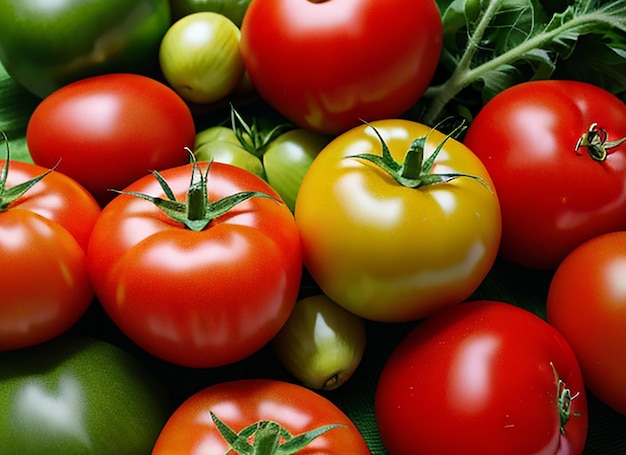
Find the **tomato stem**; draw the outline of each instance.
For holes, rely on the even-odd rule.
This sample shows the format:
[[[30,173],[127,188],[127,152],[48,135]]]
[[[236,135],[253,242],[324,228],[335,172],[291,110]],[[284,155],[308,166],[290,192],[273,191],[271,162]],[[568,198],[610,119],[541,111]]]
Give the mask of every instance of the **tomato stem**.
[[[554,365],[551,361],[550,364],[553,371],[557,389],[557,402],[560,420],[560,431],[563,435],[566,432],[565,427],[572,415],[576,417],[580,414],[572,414],[571,409],[571,402],[578,396],[578,392],[572,397],[571,391],[563,380],[559,378],[558,374]]]
[[[208,163],[205,173],[201,171],[193,153],[187,149],[191,156],[192,170],[191,181],[186,194],[186,202],[177,201],[173,192],[168,184],[158,171],[151,171],[159,183],[167,199],[148,195],[143,193],[113,190],[118,193],[138,197],[150,201],[172,219],[182,224],[188,229],[198,232],[203,230],[209,225],[211,221],[228,212],[237,205],[253,197],[264,197],[280,202],[269,194],[257,191],[246,191],[233,194],[212,202],[208,201],[207,180],[212,162]]]
[[[424,150],[428,135],[417,138],[412,142],[405,156],[403,163],[394,160],[388,146],[378,131],[373,125],[369,125],[377,136],[381,144],[382,151],[381,155],[367,153],[347,156],[346,158],[362,159],[372,163],[389,174],[400,184],[408,188],[416,188],[438,183],[445,183],[460,177],[465,177],[477,180],[490,190],[491,190],[487,183],[479,177],[462,173],[432,173],[436,158],[449,138],[456,137],[465,127],[463,123],[449,134],[437,146],[430,156],[424,161]]]
[[[0,213],[8,210],[9,206],[17,200],[38,182],[55,169],[58,164],[53,167],[42,174],[32,179],[7,189],[6,184],[8,177],[10,158],[10,146],[8,138],[5,132],[1,130],[0,135],[6,146],[6,158],[0,174]]]
[[[295,125],[288,123],[279,124],[267,132],[262,131],[258,126],[256,118],[253,118],[251,124],[247,123],[231,103],[231,127],[234,134],[244,150],[258,158],[262,157],[270,143],[274,141],[280,135],[289,130],[294,129]]]
[[[598,127],[597,123],[593,123],[586,132],[581,135],[575,147],[575,152],[580,156],[579,149],[582,147],[586,147],[591,158],[596,161],[604,161],[608,155],[608,150],[618,146],[626,141],[626,137],[620,139],[616,141],[607,141],[608,137],[608,133],[605,129]]]
[[[262,421],[256,422],[237,433],[210,411],[210,415],[217,429],[227,442],[232,450],[241,455],[290,455],[301,451],[315,439],[328,431],[338,427],[345,427],[344,425],[336,424],[325,425],[296,436],[292,435],[278,423],[273,421]],[[253,436],[253,443],[248,442]]]

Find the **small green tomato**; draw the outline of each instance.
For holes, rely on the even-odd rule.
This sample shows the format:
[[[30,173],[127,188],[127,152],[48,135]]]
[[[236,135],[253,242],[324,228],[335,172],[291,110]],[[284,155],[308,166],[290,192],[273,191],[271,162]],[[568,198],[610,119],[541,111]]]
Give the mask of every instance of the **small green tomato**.
[[[289,208],[293,211],[295,207],[295,200],[303,177],[316,156],[330,141],[331,137],[300,128],[296,128],[280,135],[269,144],[263,155],[263,162],[267,181],[281,196]]]
[[[261,159],[243,148],[241,143],[234,133],[232,129],[222,126],[216,126],[205,129],[196,135],[195,156],[198,161],[214,161],[234,165],[253,173],[263,179],[265,179],[264,169]]]
[[[332,390],[338,388],[350,378],[360,363],[364,353],[366,337],[365,323],[363,319],[341,307],[325,295],[321,294],[303,298],[297,302],[288,320],[281,330],[269,344],[281,363],[289,372],[306,386],[313,389]]]
[[[239,51],[240,30],[232,21],[222,14],[211,12],[199,12],[182,17],[169,28],[161,42],[159,56],[160,67],[165,78],[181,97],[190,102],[200,104],[212,103],[229,95],[241,82],[245,69]]]

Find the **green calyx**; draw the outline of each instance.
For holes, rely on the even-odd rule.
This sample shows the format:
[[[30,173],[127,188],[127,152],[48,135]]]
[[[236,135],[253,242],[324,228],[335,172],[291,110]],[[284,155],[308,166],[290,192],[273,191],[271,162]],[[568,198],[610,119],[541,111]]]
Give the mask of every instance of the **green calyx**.
[[[362,159],[371,162],[394,178],[399,184],[408,188],[420,188],[429,185],[448,182],[459,177],[467,177],[478,181],[489,189],[487,183],[479,177],[462,173],[444,173],[438,174],[432,173],[436,158],[448,140],[458,134],[465,129],[464,125],[459,126],[451,133],[447,135],[428,158],[424,160],[424,149],[429,135],[416,138],[411,144],[402,163],[394,160],[386,143],[376,128],[370,125],[380,141],[382,148],[382,155],[372,154],[360,154],[347,156],[346,158]]]
[[[556,393],[557,397],[557,404],[560,421],[560,433],[565,434],[566,432],[565,427],[572,416],[579,418],[580,414],[572,413],[571,408],[572,401],[578,396],[578,393],[572,396],[571,391],[563,380],[559,378],[556,368],[552,362],[550,362],[553,372],[557,389]]]
[[[297,453],[311,443],[314,439],[335,428],[344,426],[339,424],[332,424],[319,427],[299,435],[293,436],[277,422],[271,421],[259,421],[245,428],[237,433],[211,412],[211,417],[218,430],[227,442],[232,450],[240,455],[289,455]]]
[[[597,123],[593,123],[586,132],[582,134],[577,143],[574,151],[580,156],[579,148],[586,147],[591,158],[596,161],[604,161],[608,155],[608,150],[618,146],[626,141],[626,137],[620,139],[615,141],[608,141],[608,134],[605,129],[598,127]]]
[[[10,147],[8,137],[4,132],[0,132],[0,136],[6,145],[6,159],[3,167],[0,173],[0,213],[8,210],[9,206],[18,199],[43,178],[54,170],[54,168],[48,170],[39,176],[27,181],[7,189],[6,186],[8,175],[10,159]]]
[[[212,163],[210,162],[204,174],[200,169],[193,153],[189,150],[191,156],[192,168],[191,182],[186,194],[186,202],[177,201],[172,190],[166,181],[158,171],[151,171],[159,183],[167,199],[151,196],[143,193],[112,190],[121,194],[125,194],[141,198],[150,201],[172,219],[182,224],[188,229],[198,232],[206,228],[211,221],[228,212],[237,205],[253,197],[263,197],[279,201],[270,195],[259,191],[246,191],[237,193],[212,202],[208,200],[207,184],[209,171]]]
[[[236,109],[231,104],[231,128],[242,148],[251,154],[259,158],[262,157],[269,144],[282,134],[287,131],[294,128],[294,125],[286,123],[277,125],[268,131],[263,131],[257,124],[255,117],[250,124],[246,122]]]

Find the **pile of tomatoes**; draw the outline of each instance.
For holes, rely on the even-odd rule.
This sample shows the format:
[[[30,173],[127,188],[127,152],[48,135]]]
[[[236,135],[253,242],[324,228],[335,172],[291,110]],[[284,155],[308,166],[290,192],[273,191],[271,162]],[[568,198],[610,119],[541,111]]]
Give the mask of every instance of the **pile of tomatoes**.
[[[535,454],[582,455],[587,447],[598,405],[622,421],[626,407],[622,346],[625,341],[626,223],[626,104],[606,89],[581,81],[549,80],[520,83],[497,94],[469,122],[450,118],[430,126],[409,114],[433,80],[443,46],[440,12],[434,0],[327,1],[66,0],[44,7],[36,0],[0,0],[0,58],[10,84],[35,103],[23,127],[24,149],[4,132],[5,159],[0,160],[0,264],[4,283],[0,295],[0,402],[6,411],[0,419],[0,446],[5,454],[209,454],[220,453],[259,454]],[[382,21],[396,24],[383,35],[372,33]],[[47,33],[30,33],[33,23]]]

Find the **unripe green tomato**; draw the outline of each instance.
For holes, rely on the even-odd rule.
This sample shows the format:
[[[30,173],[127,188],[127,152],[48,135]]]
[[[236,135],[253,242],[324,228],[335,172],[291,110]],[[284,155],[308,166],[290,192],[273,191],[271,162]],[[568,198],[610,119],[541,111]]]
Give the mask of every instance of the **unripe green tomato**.
[[[363,319],[338,305],[325,295],[320,294],[303,298],[297,302],[287,322],[271,342],[270,346],[283,366],[295,377],[308,387],[315,389],[331,390],[340,387],[350,378],[360,363],[365,349],[366,337],[365,323]]]
[[[0,452],[4,455],[113,455],[149,454],[173,408],[163,386],[129,353],[107,342],[83,337],[63,336],[31,348],[0,353],[0,401],[2,408],[0,419]]]
[[[79,79],[100,74],[116,72],[131,72],[148,73],[158,68],[158,54],[159,44],[171,23],[169,0],[0,0],[0,60],[13,79],[33,93],[42,98],[63,86]]]
[[[231,20],[221,14],[210,12],[200,12],[185,16],[173,24],[168,30],[162,40],[159,52],[159,61],[164,77],[177,93],[187,101],[199,104],[207,104],[223,98],[229,94],[239,85],[245,70],[239,51],[240,30]]]
[[[325,135],[300,128],[296,128],[282,134],[270,143],[263,155],[263,163],[267,181],[281,196],[289,208],[293,211],[295,207],[295,201],[300,185],[305,174],[317,154],[329,143],[331,138]]]
[[[197,132],[195,140],[195,147],[196,149],[207,143],[220,141],[229,142],[233,144],[240,145],[240,141],[235,134],[232,128],[221,126],[212,126]]]
[[[232,129],[221,126],[216,126],[205,129],[196,135],[196,141],[195,156],[198,161],[214,161],[233,165],[247,170],[265,180],[264,168],[261,159],[244,149],[232,130]]]

